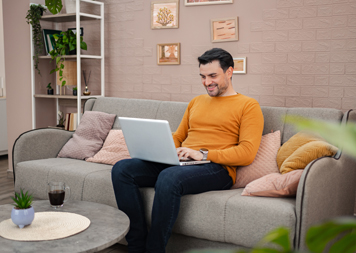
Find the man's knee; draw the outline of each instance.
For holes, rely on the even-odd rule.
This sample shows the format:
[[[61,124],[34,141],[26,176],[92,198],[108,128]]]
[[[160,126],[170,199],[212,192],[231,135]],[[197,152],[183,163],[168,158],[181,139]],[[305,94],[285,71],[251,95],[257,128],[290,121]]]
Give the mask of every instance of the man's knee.
[[[171,171],[168,167],[168,169],[162,171],[159,175],[156,183],[155,188],[156,191],[160,191],[161,193],[165,193],[180,192],[181,190],[181,182],[177,173],[171,172],[175,170],[172,169]]]
[[[125,176],[132,166],[134,166],[135,161],[133,160],[135,159],[125,159],[119,161],[113,166],[111,174],[112,176],[112,180],[113,182],[122,177]]]

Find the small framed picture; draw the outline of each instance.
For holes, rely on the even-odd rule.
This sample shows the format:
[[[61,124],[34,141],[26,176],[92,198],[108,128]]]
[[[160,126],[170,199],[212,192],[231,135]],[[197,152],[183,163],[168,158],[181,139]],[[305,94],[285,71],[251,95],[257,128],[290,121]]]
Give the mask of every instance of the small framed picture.
[[[167,29],[178,28],[179,26],[179,0],[165,0],[161,1],[155,1],[151,2],[151,29]]]
[[[246,74],[246,57],[241,57],[237,58],[233,58],[234,64],[233,74]]]
[[[84,34],[84,29],[82,26],[80,29],[80,36],[83,36]],[[68,30],[72,30],[75,35],[76,33],[76,28],[68,28]]]
[[[185,5],[187,6],[204,5],[221,4],[232,4],[233,2],[233,0],[184,0]]]
[[[53,50],[55,43],[56,43],[54,38],[53,35],[54,34],[58,34],[58,35],[62,32],[61,30],[43,29],[43,35],[45,47],[47,55],[49,55],[49,52]]]
[[[220,42],[237,41],[238,39],[238,16],[233,18],[215,19],[211,20],[211,38],[212,42]]]
[[[180,43],[166,43],[164,44],[157,44],[157,64],[160,65],[179,65],[180,63]]]

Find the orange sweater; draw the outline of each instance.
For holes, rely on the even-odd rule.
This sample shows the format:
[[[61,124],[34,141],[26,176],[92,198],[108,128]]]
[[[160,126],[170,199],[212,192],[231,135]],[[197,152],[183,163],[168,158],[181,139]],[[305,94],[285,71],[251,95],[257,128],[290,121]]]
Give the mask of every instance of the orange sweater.
[[[201,148],[207,148],[209,151],[207,159],[222,165],[226,168],[234,183],[236,180],[236,166],[245,166],[252,163],[257,153],[261,140],[264,124],[263,114],[259,105],[255,99],[239,94],[223,97],[210,97],[208,94],[195,97],[189,104],[178,128],[173,137],[176,147],[187,147],[197,151]]]

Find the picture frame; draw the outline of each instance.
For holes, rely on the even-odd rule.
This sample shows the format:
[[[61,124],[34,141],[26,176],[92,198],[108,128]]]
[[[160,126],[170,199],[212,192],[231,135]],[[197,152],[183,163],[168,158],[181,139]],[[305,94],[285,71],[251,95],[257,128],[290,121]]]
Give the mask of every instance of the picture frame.
[[[55,44],[55,40],[53,36],[54,34],[58,34],[58,35],[62,32],[61,30],[43,29],[43,35],[45,47],[47,55],[49,55],[49,52],[53,50]]]
[[[246,59],[248,58],[244,57],[236,57],[238,58],[233,58],[234,63],[234,67],[233,74],[246,74]]]
[[[83,36],[84,34],[84,28],[82,27],[80,27],[80,36]],[[68,32],[70,30],[72,30],[75,35],[76,33],[76,28],[68,28]]]
[[[160,1],[155,1],[151,2],[151,29],[170,29],[179,28],[179,0],[162,0]]]
[[[189,6],[206,5],[223,4],[233,4],[233,0],[184,0],[184,1],[185,6]]]
[[[179,65],[180,63],[180,43],[164,43],[162,44],[157,44],[157,64],[160,65]]]
[[[233,18],[212,19],[211,22],[211,41],[214,42],[221,42],[238,41],[238,17],[231,17]]]

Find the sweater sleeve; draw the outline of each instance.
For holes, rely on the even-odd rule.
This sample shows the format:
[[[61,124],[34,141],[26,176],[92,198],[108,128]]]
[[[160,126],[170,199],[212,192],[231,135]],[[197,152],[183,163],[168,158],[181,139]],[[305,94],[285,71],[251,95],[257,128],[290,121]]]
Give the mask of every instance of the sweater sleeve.
[[[186,138],[188,134],[189,124],[189,108],[191,107],[191,103],[193,102],[190,102],[184,114],[180,124],[178,128],[174,134],[173,133],[173,138],[175,145],[176,148],[181,147],[182,143]]]
[[[207,159],[213,162],[229,166],[244,166],[248,165],[252,163],[257,153],[260,143],[262,136],[263,131],[264,123],[263,115],[260,107],[257,102],[249,105],[245,108],[242,115],[240,128],[238,145],[225,149],[209,150],[208,157]]]

